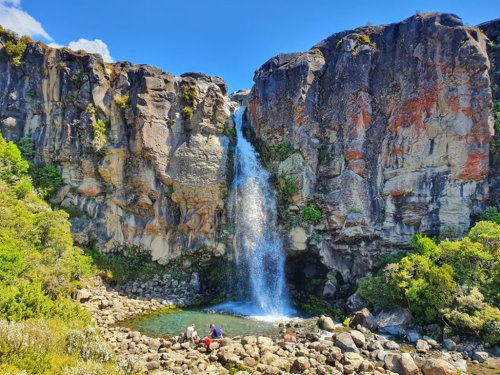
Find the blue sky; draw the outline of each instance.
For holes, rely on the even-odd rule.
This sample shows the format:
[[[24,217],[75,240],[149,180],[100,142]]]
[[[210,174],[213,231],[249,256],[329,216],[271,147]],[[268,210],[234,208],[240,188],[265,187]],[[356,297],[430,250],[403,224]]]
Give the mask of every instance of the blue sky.
[[[115,61],[126,60],[135,63],[146,63],[175,74],[193,71],[198,71],[223,77],[229,85],[231,91],[251,87],[254,71],[268,59],[281,52],[293,52],[306,50],[316,43],[336,32],[365,25],[369,22],[375,25],[400,21],[414,14],[417,10],[422,12],[435,11],[454,13],[461,17],[465,23],[472,26],[488,20],[500,17],[500,0],[465,1],[461,0],[408,1],[306,0],[255,0],[251,1],[207,0],[178,1],[174,0],[150,0],[134,1],[120,0],[0,0],[0,24],[7,24],[16,31],[30,34],[37,39],[71,47],[100,51]]]

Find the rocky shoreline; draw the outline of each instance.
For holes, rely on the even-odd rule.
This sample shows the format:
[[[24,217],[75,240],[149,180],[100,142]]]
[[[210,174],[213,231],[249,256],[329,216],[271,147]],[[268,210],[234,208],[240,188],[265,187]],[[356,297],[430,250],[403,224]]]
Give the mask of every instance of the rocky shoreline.
[[[201,296],[192,284],[173,280],[167,277],[146,282],[133,282],[114,288],[107,286],[99,279],[94,279],[88,289],[81,289],[75,296],[92,315],[94,321],[101,330],[104,338],[114,349],[119,365],[128,371],[141,369],[150,374],[198,374],[279,375],[292,373],[313,374],[376,374],[417,374],[432,375],[465,374],[471,365],[482,363],[495,374],[500,367],[500,360],[483,351],[472,351],[464,346],[459,346],[447,338],[441,344],[427,336],[417,337],[414,343],[397,341],[390,336],[376,334],[359,324],[354,331],[334,324],[329,317],[318,318],[319,331],[303,328],[297,329],[296,343],[287,343],[267,337],[255,337],[251,336],[226,338],[212,343],[208,349],[203,346],[184,343],[181,337],[166,338],[150,337],[119,324],[137,315],[189,304],[201,300]]]

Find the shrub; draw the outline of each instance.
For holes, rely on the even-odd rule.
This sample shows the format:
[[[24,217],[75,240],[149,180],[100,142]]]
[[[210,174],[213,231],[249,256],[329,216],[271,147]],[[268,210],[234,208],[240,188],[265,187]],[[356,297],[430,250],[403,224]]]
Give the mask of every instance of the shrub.
[[[272,146],[271,149],[274,155],[280,162],[286,160],[289,156],[295,152],[295,151],[292,146],[289,142],[285,140]]]
[[[7,182],[11,182],[11,179],[14,177],[18,180],[24,176],[26,176],[29,168],[29,163],[23,159],[20,151],[16,145],[12,142],[6,142],[0,134],[0,179]]]
[[[392,284],[387,275],[382,275],[373,277],[369,276],[361,278],[358,282],[358,292],[360,296],[373,304],[374,306],[382,308],[391,308],[399,304],[404,304],[404,301],[401,297],[399,290]]]
[[[301,214],[302,220],[307,223],[313,224],[317,224],[321,220],[322,214],[320,210],[318,209],[313,205],[309,205],[305,207],[304,207]]]
[[[491,221],[495,223],[500,225],[500,213],[496,207],[487,207],[481,216],[481,220],[486,221]]]
[[[281,201],[286,201],[291,196],[298,193],[299,191],[298,183],[297,179],[291,176],[278,176],[278,195]]]
[[[480,336],[489,343],[497,343],[498,332],[500,332],[500,313],[497,307],[500,299],[500,260],[498,256],[500,244],[500,225],[486,221],[480,221],[470,230],[468,236],[458,241],[445,240],[438,244],[423,235],[414,236],[412,242],[415,252],[394,263],[386,265],[375,277],[366,277],[360,280],[358,290],[361,296],[377,306],[389,308],[395,305],[407,306],[419,323],[439,323],[444,319],[457,328]]]
[[[99,152],[104,150],[106,146],[107,142],[108,129],[106,123],[102,120],[100,119],[93,123],[93,139],[92,143],[95,150]]]
[[[429,257],[433,257],[436,253],[437,247],[436,243],[430,238],[424,235],[417,234],[412,237],[411,244],[416,253],[425,256]]]
[[[124,253],[111,255],[103,253],[97,249],[93,248],[85,250],[86,254],[91,257],[95,266],[100,274],[110,282],[119,284],[134,280],[138,280],[145,281],[151,279],[156,275],[161,275],[169,272],[166,267],[152,261],[150,255],[135,252],[125,249]]]
[[[496,102],[493,107],[494,123],[495,130],[497,133],[500,132],[500,102]]]
[[[193,107],[189,106],[185,106],[181,111],[181,115],[183,119],[184,120],[186,121],[192,118],[194,114],[194,110]]]
[[[24,35],[19,39],[15,39],[9,40],[3,44],[4,49],[6,53],[9,57],[14,65],[21,65],[21,60],[23,56],[26,49],[27,45],[33,43],[33,40],[28,36]]]
[[[470,230],[469,235],[470,239],[475,242],[481,243],[486,249],[494,255],[498,255],[500,248],[500,223],[491,222],[485,221],[480,221]]]
[[[125,111],[130,105],[131,99],[129,94],[126,94],[120,97],[116,97],[115,96],[114,101],[120,109],[121,111]]]
[[[49,199],[54,196],[57,192],[59,188],[63,183],[63,180],[60,171],[54,166],[45,166],[41,168],[37,168],[32,165],[30,169],[30,174],[32,178],[33,184],[44,199]]]
[[[194,100],[197,98],[198,94],[198,90],[196,86],[194,85],[184,85],[181,90],[181,97],[184,103],[189,104],[187,105],[192,106],[194,104]]]
[[[365,34],[356,34],[356,36],[357,40],[363,44],[367,44],[371,46],[372,47],[376,47],[376,44],[372,41],[371,40],[369,35]]]
[[[76,71],[71,78],[72,82],[79,88],[84,84],[86,79],[86,75],[84,71],[80,70]]]
[[[229,138],[235,138],[236,136],[236,129],[234,126],[230,126],[226,123],[223,123],[221,127],[221,132],[226,136]]]
[[[17,146],[19,149],[23,158],[30,160],[31,158],[32,160],[35,155],[35,148],[33,139],[30,137],[23,137],[17,142]]]
[[[107,345],[106,345],[93,327],[88,326],[81,330],[70,330],[66,337],[66,348],[69,354],[78,354],[80,358],[86,361],[92,360],[102,362],[107,362],[111,360],[113,356],[112,352]]]

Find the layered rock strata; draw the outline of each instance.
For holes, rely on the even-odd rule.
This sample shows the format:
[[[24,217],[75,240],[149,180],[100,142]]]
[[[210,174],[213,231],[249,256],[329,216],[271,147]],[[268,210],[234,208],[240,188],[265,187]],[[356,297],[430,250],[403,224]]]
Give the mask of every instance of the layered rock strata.
[[[458,17],[448,14],[418,14],[400,23],[383,26],[368,26],[335,34],[303,53],[281,54],[271,59],[256,71],[249,101],[248,119],[258,141],[268,145],[279,145],[287,142],[295,152],[276,167],[278,174],[294,177],[299,186],[299,196],[292,199],[299,208],[304,207],[308,196],[319,193],[323,195],[321,224],[308,228],[308,250],[319,254],[324,264],[344,280],[352,280],[366,273],[372,267],[373,254],[406,248],[412,235],[420,232],[435,236],[445,232],[462,232],[468,228],[472,215],[482,210],[488,197],[489,149],[493,131],[492,102],[486,36],[478,29],[464,26]],[[289,206],[289,216],[298,209],[294,206]]]
[[[99,55],[73,52],[67,49],[56,50],[39,43],[29,43],[20,64],[15,64],[3,50],[0,54],[0,124],[3,135],[9,140],[18,141],[23,137],[32,138],[35,148],[34,163],[38,165],[54,165],[61,171],[64,182],[53,202],[70,213],[76,242],[83,245],[96,244],[104,251],[120,250],[126,247],[151,252],[153,261],[166,262],[186,250],[207,249],[221,255],[225,247],[216,240],[216,227],[225,221],[225,203],[223,198],[226,193],[229,175],[226,168],[230,140],[222,133],[230,123],[230,105],[227,95],[227,87],[222,79],[195,73],[176,76],[147,65],[135,65],[125,62],[113,64],[104,63]]]

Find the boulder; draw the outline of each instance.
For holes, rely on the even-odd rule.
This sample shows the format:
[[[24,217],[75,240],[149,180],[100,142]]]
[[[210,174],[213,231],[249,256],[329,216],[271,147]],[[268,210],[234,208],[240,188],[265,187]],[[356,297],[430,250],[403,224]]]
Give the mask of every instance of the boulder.
[[[424,375],[457,375],[458,371],[454,366],[447,362],[441,359],[429,358],[431,359],[426,359],[421,368]]]
[[[351,334],[348,332],[345,332],[338,334],[335,339],[335,345],[340,348],[343,352],[354,352],[358,354],[359,350],[356,345],[352,338]]]
[[[322,295],[324,299],[332,298],[335,297],[335,296],[337,292],[337,288],[335,284],[329,280],[324,284]]]
[[[416,348],[417,352],[426,354],[430,349],[428,342],[422,339],[418,339],[416,343]]]
[[[259,336],[257,339],[257,345],[260,347],[268,347],[273,345],[273,342],[271,338],[262,336]]]
[[[364,299],[359,295],[357,291],[349,297],[348,298],[346,304],[348,308],[352,311],[356,311],[361,310],[369,306],[369,302]]]
[[[387,370],[394,372],[400,375],[414,375],[419,374],[419,370],[413,359],[409,353],[388,353],[384,359],[384,365]]]
[[[92,296],[92,292],[85,288],[81,288],[83,289],[78,289],[75,294],[75,300],[81,302],[87,302]]]
[[[309,359],[305,357],[299,357],[297,358],[296,358],[293,364],[293,370],[301,373],[302,372],[307,369],[311,367],[311,365]]]
[[[375,318],[377,323],[380,330],[388,333],[393,334],[401,335],[406,333],[405,329],[411,324],[412,320],[411,314],[408,309],[398,307],[390,311],[383,311],[378,314]]]
[[[307,234],[303,227],[295,227],[290,230],[289,235],[290,245],[291,243],[290,249],[296,251],[302,251],[306,250],[307,246]]]
[[[416,343],[422,337],[418,332],[414,331],[409,331],[407,334],[407,340],[412,343]]]
[[[352,318],[351,322],[353,326],[357,326],[358,324],[365,328],[366,328],[372,331],[376,330],[377,326],[378,326],[377,322],[375,318],[367,308],[364,308],[360,310],[355,312],[353,317]]]
[[[325,316],[321,316],[318,320],[318,326],[322,329],[329,331],[334,331],[335,327],[335,325],[333,321],[330,317]]]
[[[356,372],[364,361],[364,358],[358,353],[350,352],[346,352],[348,353],[345,353],[343,362],[344,368],[348,365],[351,365],[353,368]]]
[[[385,348],[389,350],[396,351],[400,349],[400,345],[394,341],[393,340],[389,340],[385,342],[384,343]]]
[[[352,330],[350,333],[353,340],[355,344],[359,347],[364,347],[366,340],[365,335],[361,332],[356,330]]]
[[[455,350],[456,346],[457,346],[455,342],[453,340],[449,339],[444,339],[442,344],[444,349],[448,351],[451,351]]]
[[[473,354],[472,359],[478,361],[479,363],[483,363],[489,356],[490,355],[486,352],[482,351],[475,351]]]

